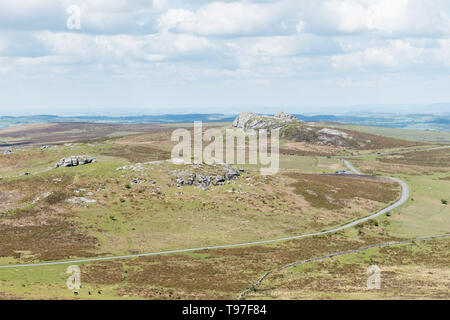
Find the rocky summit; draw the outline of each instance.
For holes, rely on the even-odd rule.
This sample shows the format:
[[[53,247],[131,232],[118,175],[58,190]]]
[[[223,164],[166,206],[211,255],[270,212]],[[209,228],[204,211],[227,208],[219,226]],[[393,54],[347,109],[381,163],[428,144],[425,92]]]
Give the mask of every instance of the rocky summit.
[[[96,158],[89,156],[83,155],[81,156],[72,156],[68,158],[64,158],[59,161],[55,166],[55,168],[64,167],[74,167],[79,165],[83,165],[93,163],[97,161]]]
[[[239,116],[234,120],[233,125],[234,128],[239,128],[244,130],[261,129],[279,129],[283,127],[287,124],[293,122],[301,122],[300,120],[291,114],[283,112],[279,112],[274,116],[258,115],[248,111],[239,114]]]

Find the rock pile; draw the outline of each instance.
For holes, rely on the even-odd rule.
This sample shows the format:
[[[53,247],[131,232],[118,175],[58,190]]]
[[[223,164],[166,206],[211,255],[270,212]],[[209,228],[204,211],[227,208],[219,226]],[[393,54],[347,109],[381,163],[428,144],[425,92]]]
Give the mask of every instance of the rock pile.
[[[223,171],[218,174],[211,174],[195,173],[191,171],[187,170],[172,170],[169,174],[177,176],[173,179],[177,184],[177,186],[197,186],[207,191],[210,186],[214,186],[223,185],[230,181],[237,180],[243,171],[242,169],[236,169],[229,167],[225,167]]]
[[[259,115],[246,111],[248,112],[243,112],[235,119],[233,123],[233,127],[238,128],[245,130],[258,129],[279,129],[283,127],[287,124],[293,122],[302,122],[294,116],[288,113],[282,112],[277,113],[275,116],[267,116]]]
[[[97,162],[96,158],[89,156],[81,155],[83,156],[72,156],[68,158],[64,158],[59,161],[55,166],[55,168],[64,167],[74,167],[79,165],[83,165]]]

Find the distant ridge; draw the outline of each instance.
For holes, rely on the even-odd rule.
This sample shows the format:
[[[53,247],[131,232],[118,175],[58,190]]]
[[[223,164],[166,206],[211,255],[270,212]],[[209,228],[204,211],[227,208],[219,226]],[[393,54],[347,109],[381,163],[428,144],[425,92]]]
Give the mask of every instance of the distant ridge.
[[[179,123],[191,123],[195,121],[212,122],[232,122],[237,116],[237,114],[227,114],[214,113],[210,114],[194,113],[191,114],[140,115],[122,116],[91,115],[69,116],[45,115],[15,116],[0,116],[0,128],[4,128],[19,125],[41,123],[64,122],[84,122],[118,124]],[[424,130],[443,131],[450,132],[450,114],[408,114],[361,113],[357,114],[345,114],[337,115],[329,114],[315,115],[293,114],[299,119],[306,122],[331,122],[395,128],[403,128]]]

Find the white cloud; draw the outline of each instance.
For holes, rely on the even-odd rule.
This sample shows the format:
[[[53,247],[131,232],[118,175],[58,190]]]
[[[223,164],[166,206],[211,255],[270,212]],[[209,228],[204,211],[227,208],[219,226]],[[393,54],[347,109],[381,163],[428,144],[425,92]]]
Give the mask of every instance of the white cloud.
[[[384,68],[395,68],[419,64],[423,63],[424,54],[426,53],[426,49],[413,47],[408,41],[398,40],[391,41],[388,41],[387,45],[382,47],[370,47],[360,51],[341,55],[332,56],[332,68],[339,69],[370,68],[375,68],[379,67]]]
[[[193,33],[203,35],[236,35],[240,36],[258,33],[265,31],[279,18],[279,7],[273,4],[258,4],[246,2],[214,2],[206,5],[195,11],[180,9],[170,9],[158,19],[160,29],[186,33]],[[279,26],[282,26],[281,21]]]
[[[307,29],[311,32],[340,33],[371,33],[372,35],[387,36],[396,36],[400,35],[419,36],[427,35],[431,36],[444,35],[450,35],[450,22],[448,14],[442,8],[446,0],[379,0],[375,1],[367,0],[319,0],[313,5],[307,6],[305,17],[307,24]]]
[[[438,73],[444,74],[450,72],[450,0],[228,0],[224,1],[180,0],[2,0],[0,4],[0,72],[3,79],[17,78],[58,79],[64,84],[68,76],[89,81],[94,77],[108,83],[111,74],[128,79],[143,77],[179,83],[191,82],[200,85],[207,85],[212,80],[222,83],[248,83],[259,85],[284,82],[282,88],[298,82],[308,83],[312,77],[319,83],[333,86],[343,79],[347,88],[363,83],[365,87],[370,87],[370,83],[382,84],[381,75],[393,72],[404,75],[402,79],[406,81],[410,75],[431,79]],[[82,30],[67,30],[66,23],[67,16],[66,7],[72,3],[82,8]],[[326,79],[339,79],[334,82]]]

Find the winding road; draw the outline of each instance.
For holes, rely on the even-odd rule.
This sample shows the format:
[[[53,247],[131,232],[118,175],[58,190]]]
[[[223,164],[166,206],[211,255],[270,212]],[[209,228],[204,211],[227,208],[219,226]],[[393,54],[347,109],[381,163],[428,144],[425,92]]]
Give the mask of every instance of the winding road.
[[[50,262],[9,265],[4,265],[0,266],[0,269],[13,268],[19,268],[45,266],[68,264],[85,263],[100,261],[111,260],[134,258],[169,254],[182,253],[215,249],[219,249],[239,247],[272,243],[297,239],[333,233],[350,228],[357,225],[384,214],[404,204],[409,198],[409,187],[407,183],[397,178],[390,177],[388,178],[400,184],[402,189],[402,193],[401,197],[397,202],[373,214],[368,216],[329,230],[318,232],[287,237],[275,239],[225,245],[211,246],[185,249],[173,250],[157,252],[138,254],[116,256],[100,257],[84,259]],[[347,160],[343,160],[344,164],[355,174],[360,175],[364,175],[353,167]]]

